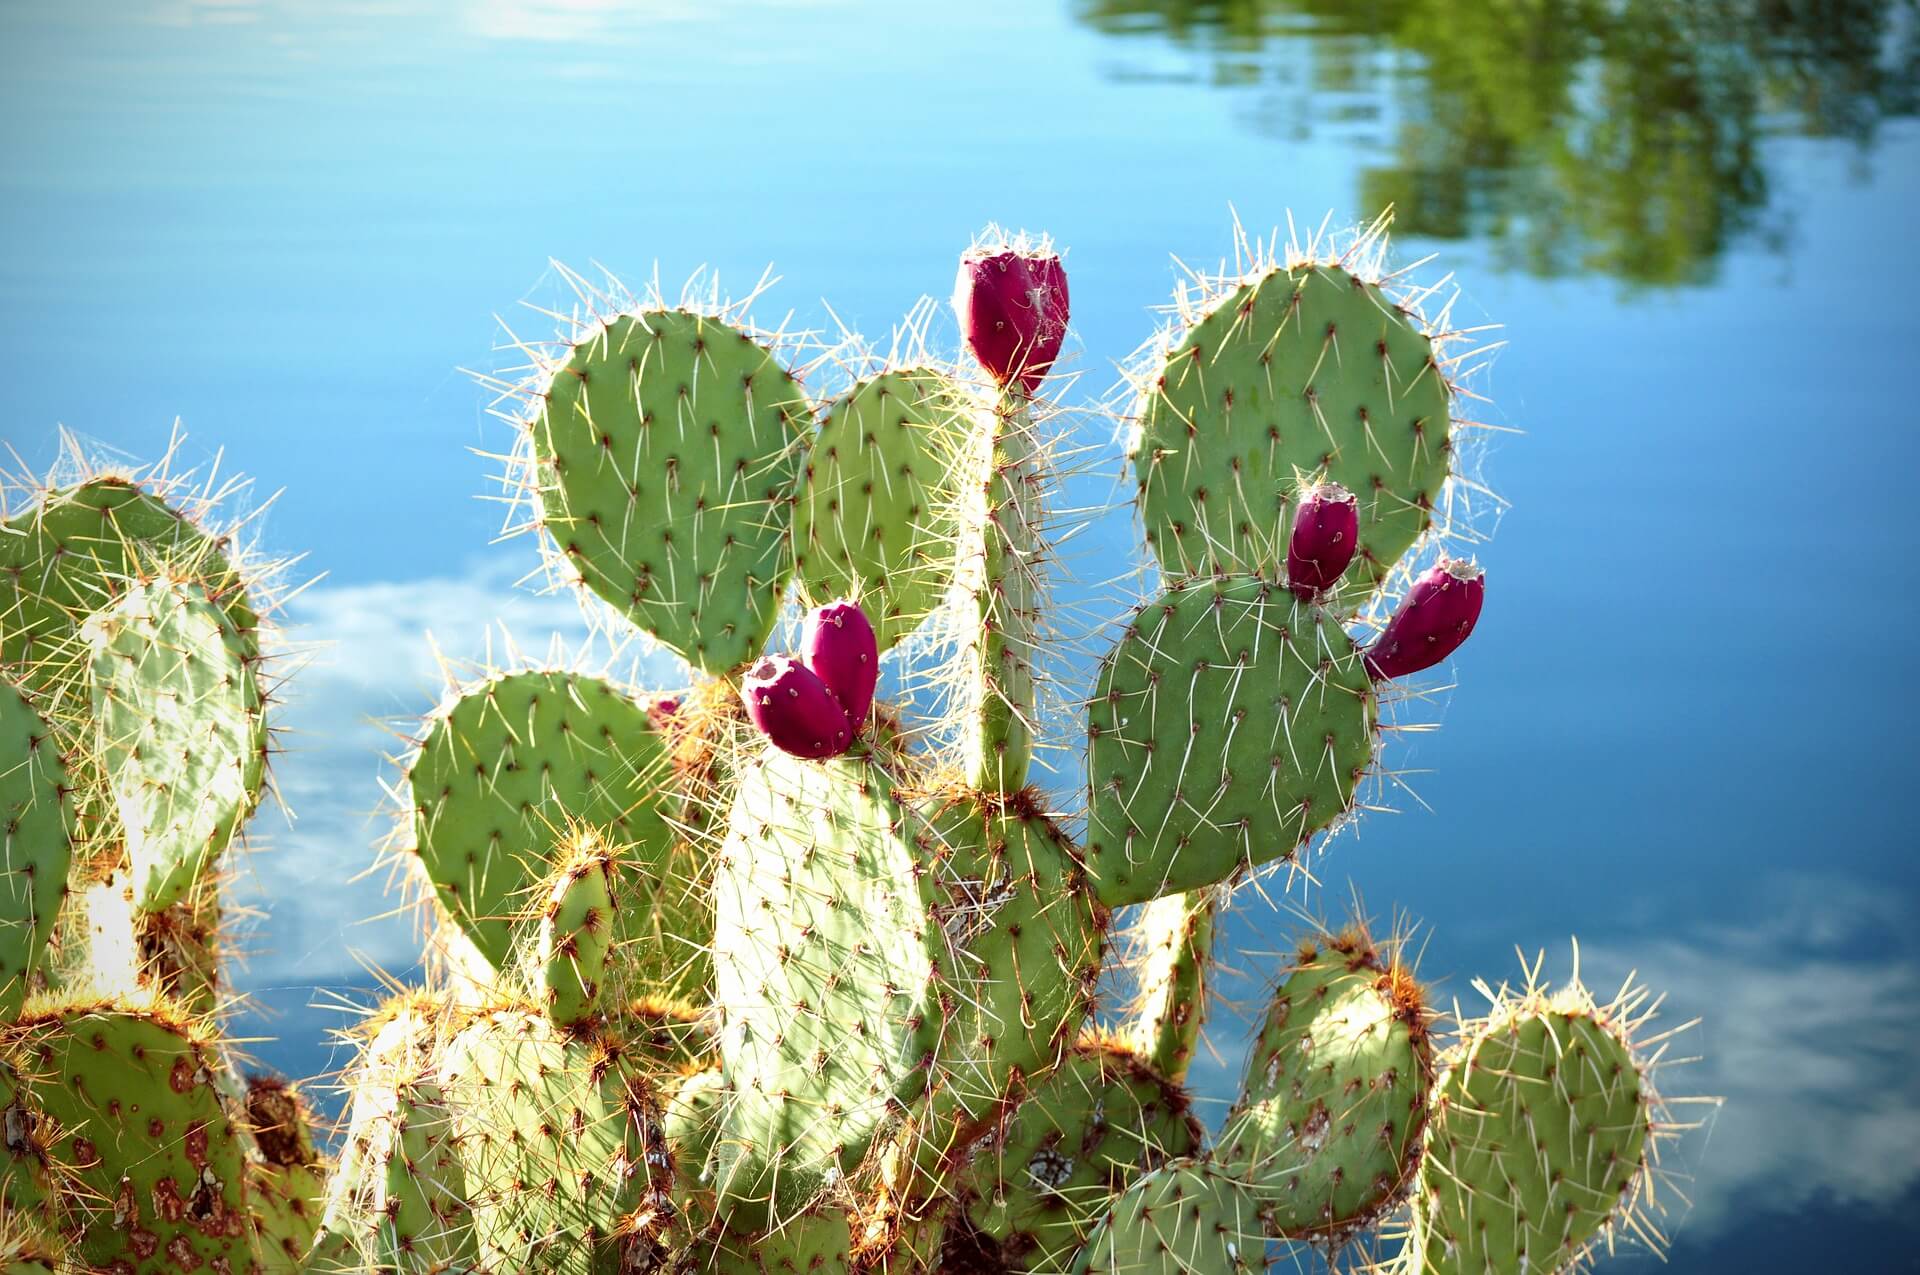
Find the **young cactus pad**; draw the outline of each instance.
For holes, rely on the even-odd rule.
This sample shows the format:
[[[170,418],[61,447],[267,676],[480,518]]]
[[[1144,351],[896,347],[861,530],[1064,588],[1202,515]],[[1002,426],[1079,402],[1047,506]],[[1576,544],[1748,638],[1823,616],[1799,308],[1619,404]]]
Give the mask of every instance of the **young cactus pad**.
[[[133,585],[113,608],[90,619],[85,630],[92,644],[93,713],[103,767],[125,833],[135,908],[157,913],[179,902],[219,856],[258,800],[265,774],[267,735],[253,644],[198,585],[161,578]]]
[[[1285,589],[1253,577],[1226,577],[1179,585],[1139,610],[1100,670],[1089,712],[1088,780],[1091,787],[1087,859],[1100,898],[1113,907],[1219,882],[1294,851],[1351,807],[1357,784],[1373,759],[1376,704],[1367,673],[1348,636],[1329,613],[1297,602]]]
[[[1164,571],[1173,577],[1224,571],[1272,575],[1285,560],[1294,503],[1314,479],[1336,481],[1359,497],[1359,548],[1348,578],[1371,588],[1427,528],[1449,470],[1451,388],[1421,321],[1379,287],[1340,264],[1305,262],[1268,268],[1212,297],[1145,376],[1132,452],[1147,537]]]
[[[1164,896],[1145,905],[1127,935],[1140,951],[1134,965],[1138,985],[1127,1032],[1132,1047],[1161,1074],[1176,1083],[1184,1081],[1200,1039],[1211,990],[1216,919],[1221,903],[1220,892],[1209,889]]]
[[[0,1021],[12,1021],[26,998],[32,974],[44,964],[47,943],[67,892],[67,876],[75,827],[75,806],[69,775],[48,726],[16,686],[0,679]]]
[[[578,340],[553,374],[531,426],[540,520],[556,552],[590,589],[703,672],[720,674],[755,657],[773,628],[788,564],[787,539],[802,440],[812,426],[811,407],[792,376],[757,339],[720,318],[684,310],[653,310],[616,317]]]

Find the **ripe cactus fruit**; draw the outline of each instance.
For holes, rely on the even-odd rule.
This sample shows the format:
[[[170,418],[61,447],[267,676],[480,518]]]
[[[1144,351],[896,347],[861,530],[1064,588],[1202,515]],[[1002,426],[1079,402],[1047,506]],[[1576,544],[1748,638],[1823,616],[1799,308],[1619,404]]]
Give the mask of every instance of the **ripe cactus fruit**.
[[[1075,1275],[1223,1275],[1264,1269],[1266,1240],[1261,1215],[1264,1197],[1253,1187],[1206,1159],[1175,1160],[1139,1178],[1123,1193],[1112,1200],[1070,1267]]]
[[[872,621],[882,652],[913,631],[947,596],[954,569],[952,546],[963,488],[960,458],[967,448],[972,420],[985,408],[947,373],[928,365],[889,370],[859,381],[849,392],[826,407],[808,458],[806,482],[792,520],[796,576],[805,594],[816,601],[850,596],[859,600]]]
[[[373,1202],[378,1270],[404,1275],[453,1275],[478,1270],[478,1249],[469,1201],[459,1133],[439,1084],[423,1078],[398,1087],[387,1121]]]
[[[60,1173],[74,1176],[65,1202],[74,1215],[69,1229],[80,1259],[95,1268],[150,1273],[201,1268],[248,1270],[251,1262],[243,1183],[245,1165],[241,1143],[212,1077],[219,1064],[211,1043],[167,1009],[135,1010],[97,1002],[57,1002],[33,1005],[5,1032],[0,1047],[22,1058],[40,1114],[56,1131],[49,1152]]]
[[[835,602],[813,609],[806,618],[802,642],[802,663],[825,684],[843,709],[853,731],[862,730],[871,710],[879,673],[879,652],[874,630],[862,608],[853,602]]]
[[[1198,1153],[1204,1135],[1184,1091],[1120,1043],[1088,1034],[1016,1103],[987,1138],[976,1144],[959,1180],[965,1221],[950,1231],[949,1246],[990,1253],[999,1270],[1057,1271],[1069,1263],[1103,1209],[1137,1177],[1173,1159]]]
[[[1286,556],[1296,473],[1316,474],[1359,494],[1358,562],[1351,569],[1356,586],[1373,586],[1428,527],[1449,468],[1451,389],[1421,317],[1353,269],[1354,255],[1336,261],[1263,261],[1187,308],[1192,317],[1169,345],[1153,346],[1140,368],[1136,429],[1130,447],[1149,542],[1166,574],[1178,577],[1223,571],[1271,574]]]
[[[254,644],[199,585],[162,578],[132,584],[115,606],[90,618],[84,630],[91,645],[92,710],[104,771],[126,838],[134,905],[144,912],[159,912],[179,902],[222,853],[259,798],[265,771],[267,738]]]
[[[649,728],[646,710],[620,687],[602,679],[556,669],[499,674],[465,689],[429,720],[422,742],[407,768],[414,853],[446,914],[496,970],[510,967],[514,923],[553,864],[569,817],[595,827],[620,851],[622,893],[614,943],[663,931],[680,937],[674,942],[635,944],[633,978],[666,993],[695,992],[710,978],[705,949],[711,930],[710,910],[702,898],[702,870],[667,820],[669,760],[661,736]]]
[[[1377,681],[1407,676],[1437,665],[1463,644],[1475,626],[1484,602],[1484,572],[1471,561],[1448,558],[1440,562],[1417,578],[1378,638],[1364,653],[1368,670]]]
[[[587,587],[697,668],[714,675],[731,669],[757,656],[774,623],[788,562],[787,540],[802,441],[813,426],[811,408],[794,378],[756,338],[723,318],[682,309],[657,309],[616,316],[578,335],[565,359],[555,365],[527,428],[534,464],[527,480],[555,554]]]
[[[786,656],[768,656],[756,663],[743,680],[741,694],[750,719],[765,737],[784,752],[810,761],[840,756],[850,744],[854,726],[840,702],[819,677],[801,663]]]
[[[1261,1033],[1248,1060],[1242,1093],[1221,1135],[1215,1158],[1234,1174],[1267,1188],[1269,1224],[1280,1237],[1337,1248],[1398,1205],[1411,1187],[1419,1158],[1433,1073],[1427,1008],[1421,989],[1401,963],[1396,946],[1380,950],[1361,927],[1304,942],[1273,998]]]
[[[1140,952],[1134,963],[1138,986],[1126,1033],[1129,1044],[1149,1065],[1176,1085],[1184,1080],[1198,1044],[1211,990],[1216,914],[1221,903],[1217,891],[1197,890],[1160,897],[1144,906],[1128,934]]]
[[[559,1026],[572,1027],[585,1021],[596,1012],[615,928],[617,889],[615,885],[616,853],[591,825],[577,824],[568,830],[562,861],[550,877],[546,900],[539,916],[535,957],[540,993],[550,1019]]]
[[[1359,504],[1353,493],[1336,483],[1317,483],[1306,489],[1299,498],[1287,550],[1286,576],[1290,589],[1304,601],[1311,601],[1340,582],[1354,556],[1359,532]]]
[[[659,1105],[647,1074],[652,1066],[613,1027],[602,1024],[584,1032],[564,1033],[531,1008],[502,1007],[478,1014],[450,1040],[437,1073],[456,1121],[451,1140],[464,1164],[481,1269],[599,1275],[628,1270],[649,1270],[676,1238],[669,1199],[674,1166],[661,1132]]]
[[[1044,241],[1036,245],[994,237],[963,254],[956,279],[953,304],[964,341],[997,385],[1029,396],[1057,359],[1067,330],[1070,309],[1068,283],[1062,262]]]
[[[861,752],[815,765],[769,749],[743,772],[716,874],[715,994],[723,1071],[731,1093],[714,1166],[719,1203],[738,1230],[766,1230],[803,1211],[826,1185],[857,1166],[879,1129],[925,1088],[929,1063],[947,1028],[941,990],[952,983],[948,938],[937,920],[935,883],[917,843],[918,817],[895,797],[889,775]]]
[[[1175,586],[1139,610],[1099,671],[1089,715],[1088,777],[1091,788],[1086,862],[1101,901],[1115,907],[1217,882],[1289,854],[1350,809],[1357,784],[1373,758],[1376,706],[1370,681],[1347,635],[1331,617],[1262,579],[1225,577]]]
[[[67,890],[67,876],[76,824],[72,782],[49,727],[15,684],[0,678],[0,1023],[18,1016],[34,973],[46,965],[46,948]]]
[[[1483,1271],[1560,1271],[1577,1269],[1584,1254],[1616,1223],[1630,1226],[1663,1112],[1647,1066],[1631,1043],[1646,993],[1631,989],[1609,1006],[1598,1005],[1578,980],[1555,993],[1538,984],[1536,965],[1521,993],[1502,988],[1486,1018],[1464,1025],[1461,1043],[1448,1053],[1429,1131],[1407,1264],[1434,1275],[1466,1275]]]

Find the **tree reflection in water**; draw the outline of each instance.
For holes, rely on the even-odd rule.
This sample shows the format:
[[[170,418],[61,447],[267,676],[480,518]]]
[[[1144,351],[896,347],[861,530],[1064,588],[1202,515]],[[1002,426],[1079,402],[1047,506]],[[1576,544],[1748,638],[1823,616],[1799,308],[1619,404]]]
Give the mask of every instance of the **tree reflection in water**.
[[[1865,162],[1884,120],[1913,114],[1920,103],[1920,0],[1180,0],[1082,0],[1079,17],[1116,37],[1164,39],[1206,54],[1216,83],[1263,88],[1256,122],[1277,132],[1328,119],[1313,99],[1367,98],[1386,135],[1366,137],[1385,157],[1363,161],[1358,199],[1363,209],[1395,204],[1398,233],[1490,242],[1500,264],[1545,276],[1598,272],[1638,285],[1680,285],[1711,279],[1721,252],[1739,242],[1780,243],[1789,223],[1772,198],[1766,140],[1787,135],[1846,139]]]

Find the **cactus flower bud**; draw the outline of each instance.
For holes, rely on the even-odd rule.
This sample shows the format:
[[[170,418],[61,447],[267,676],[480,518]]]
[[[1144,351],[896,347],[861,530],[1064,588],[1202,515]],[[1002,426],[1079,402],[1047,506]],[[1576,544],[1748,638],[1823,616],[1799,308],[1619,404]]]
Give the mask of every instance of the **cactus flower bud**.
[[[836,602],[815,609],[806,618],[800,658],[838,700],[855,732],[863,727],[869,715],[877,683],[879,654],[875,632],[863,610],[854,602]]]
[[[1359,526],[1357,498],[1338,483],[1320,483],[1306,490],[1301,498],[1294,521],[1287,553],[1287,578],[1291,589],[1301,600],[1310,600],[1338,582],[1351,562],[1356,549]]]
[[[1396,612],[1365,655],[1368,671],[1375,680],[1402,677],[1428,669],[1451,655],[1469,637],[1480,614],[1484,596],[1484,572],[1469,560],[1445,559],[1417,578]]]
[[[803,758],[817,760],[840,755],[851,743],[852,731],[845,712],[828,688],[815,674],[788,656],[772,656],[761,659],[745,677],[741,693],[749,716],[755,726],[781,750]]]
[[[1017,381],[1020,391],[1030,393],[1056,360],[1065,336],[1069,313],[1068,283],[1060,258],[1050,252],[1027,252],[1008,248],[997,251],[971,250],[961,258],[953,301],[963,336],[976,358],[1002,388]]]
[[[664,734],[669,733],[678,722],[680,709],[680,697],[670,695],[657,698],[646,705],[646,713],[649,725],[654,731]]]

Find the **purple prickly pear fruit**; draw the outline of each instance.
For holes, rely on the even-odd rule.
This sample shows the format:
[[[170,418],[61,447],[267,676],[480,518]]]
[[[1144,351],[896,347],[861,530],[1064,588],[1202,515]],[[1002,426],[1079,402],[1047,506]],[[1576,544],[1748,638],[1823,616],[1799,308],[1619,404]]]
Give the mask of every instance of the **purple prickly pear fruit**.
[[[800,658],[838,700],[855,732],[864,726],[869,714],[877,685],[879,656],[876,633],[861,607],[851,601],[831,603],[814,609],[806,618]]]
[[[1301,600],[1309,600],[1336,584],[1344,574],[1356,551],[1359,526],[1357,498],[1338,483],[1321,483],[1310,488],[1302,495],[1293,525],[1287,553],[1287,577],[1291,589]]]
[[[962,255],[953,300],[963,336],[978,361],[1002,388],[1016,382],[1029,395],[1059,355],[1068,323],[1069,305],[1067,278],[1059,257],[1049,252],[1025,252],[1009,248],[993,251],[976,249]]]
[[[649,725],[657,732],[666,733],[672,729],[678,720],[680,708],[679,696],[661,696],[649,703],[645,709]]]
[[[847,715],[825,683],[806,667],[786,656],[769,656],[758,662],[744,679],[742,694],[748,714],[757,728],[783,751],[803,758],[817,760],[836,756],[846,750],[853,734]]]
[[[1402,677],[1428,669],[1451,655],[1469,637],[1480,614],[1484,597],[1484,572],[1469,560],[1445,559],[1418,577],[1384,630],[1366,652],[1366,665],[1374,680]]]

